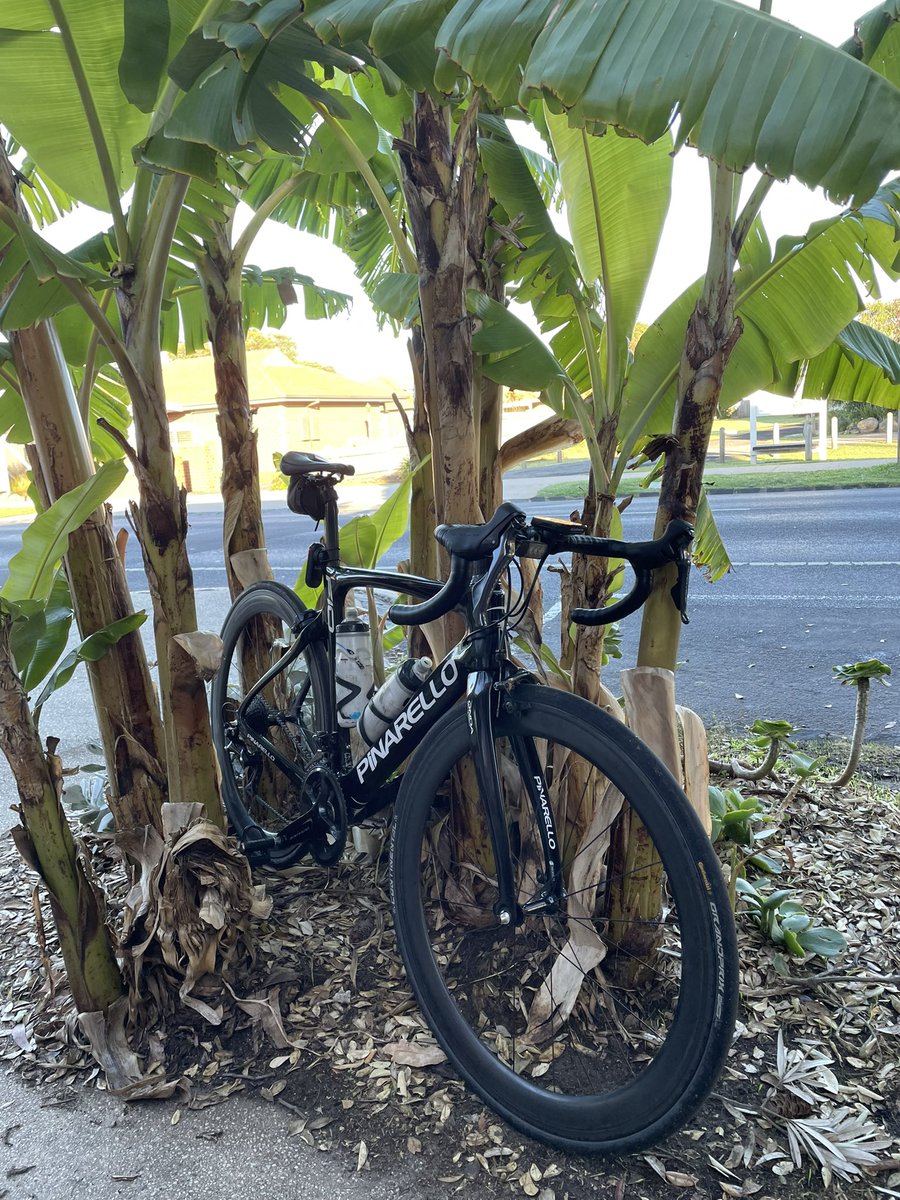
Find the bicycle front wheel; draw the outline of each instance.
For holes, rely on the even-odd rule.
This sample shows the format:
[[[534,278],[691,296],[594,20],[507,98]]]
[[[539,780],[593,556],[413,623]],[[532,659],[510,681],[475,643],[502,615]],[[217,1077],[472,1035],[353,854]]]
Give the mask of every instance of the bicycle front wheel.
[[[289,650],[306,610],[294,592],[276,582],[260,582],[246,589],[231,608],[222,629],[223,657],[211,689],[211,729],[221,771],[223,799],[232,829],[254,860],[282,870],[297,861],[309,847],[303,843],[281,842],[278,837],[309,808],[310,799],[268,760],[238,726],[237,712],[252,686]],[[327,708],[327,660],[321,644],[313,643],[254,699],[248,713],[253,728],[268,739],[302,771],[323,759],[316,736],[323,727]],[[336,857],[342,848],[340,813],[333,813],[334,836],[329,840],[328,798],[326,794],[317,857],[326,862],[333,846]]]
[[[470,736],[463,707],[448,713],[416,752],[398,796],[392,843],[392,898],[399,945],[413,990],[439,1043],[465,1081],[507,1121],[529,1135],[577,1151],[620,1153],[647,1147],[681,1126],[705,1096],[722,1068],[732,1035],[737,997],[737,962],[733,919],[717,859],[699,821],[667,769],[624,725],[578,697],[531,685],[515,689],[495,723],[495,741],[519,913],[513,925],[500,925],[493,857],[478,798]],[[559,912],[527,916],[528,904],[545,888],[546,868],[536,809],[522,780],[539,762],[561,852],[566,894]]]

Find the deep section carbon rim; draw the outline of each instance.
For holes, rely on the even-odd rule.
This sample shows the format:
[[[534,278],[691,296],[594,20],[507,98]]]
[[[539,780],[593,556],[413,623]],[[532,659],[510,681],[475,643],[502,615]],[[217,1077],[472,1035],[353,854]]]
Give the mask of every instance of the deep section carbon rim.
[[[551,694],[522,717],[500,719],[499,734],[527,733],[538,754],[562,854],[567,894],[560,911],[523,916],[516,927],[502,925],[496,915],[498,896],[490,846],[480,807],[463,715],[457,712],[424,743],[401,791],[393,868],[395,916],[407,970],[433,1030],[461,1073],[501,1114],[527,1132],[561,1144],[591,1150],[634,1149],[678,1125],[707,1090],[727,1050],[733,1018],[735,967],[730,913],[712,849],[672,779],[623,727],[625,752],[572,717],[585,716],[596,722],[596,711],[582,702],[557,704]],[[520,914],[546,890],[538,821],[510,736],[500,736],[496,743]],[[646,852],[635,858],[635,842]]]
[[[211,693],[213,734],[222,773],[223,794],[229,817],[239,836],[254,824],[270,835],[278,835],[310,805],[300,789],[274,766],[237,724],[238,708],[256,681],[284,655],[294,640],[296,626],[305,609],[294,594],[279,584],[261,584],[247,590],[236,602],[223,628],[223,659]],[[324,687],[321,648],[315,645],[308,648],[261,691],[246,710],[251,729],[267,738],[302,772],[323,759],[317,736],[324,716]]]

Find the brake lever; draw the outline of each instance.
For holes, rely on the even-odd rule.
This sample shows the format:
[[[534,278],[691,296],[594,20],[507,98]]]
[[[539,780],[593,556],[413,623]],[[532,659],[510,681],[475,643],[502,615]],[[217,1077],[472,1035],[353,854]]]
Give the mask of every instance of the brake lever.
[[[670,594],[674,603],[680,614],[682,623],[686,625],[690,623],[687,611],[687,607],[691,562],[684,550],[682,549],[677,559],[677,580],[670,590]]]

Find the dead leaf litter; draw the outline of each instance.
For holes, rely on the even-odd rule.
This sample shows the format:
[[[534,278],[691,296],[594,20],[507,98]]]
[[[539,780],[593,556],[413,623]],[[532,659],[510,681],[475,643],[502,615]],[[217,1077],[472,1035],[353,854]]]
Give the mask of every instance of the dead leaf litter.
[[[778,844],[790,885],[819,923],[841,930],[849,949],[836,963],[786,961],[747,921],[738,919],[743,1001],[727,1069],[709,1100],[684,1130],[646,1154],[604,1161],[569,1154],[523,1138],[480,1104],[458,1081],[416,1008],[397,953],[389,908],[385,865],[300,866],[285,874],[260,873],[272,912],[255,918],[252,974],[228,995],[206,995],[202,979],[192,980],[193,1008],[176,1008],[139,1049],[178,1094],[171,1103],[171,1126],[190,1121],[191,1112],[253,1092],[271,1103],[293,1138],[320,1151],[341,1150],[350,1170],[396,1172],[399,1164],[449,1195],[528,1195],[544,1200],[674,1196],[783,1198],[900,1196],[900,908],[896,883],[900,870],[900,810],[891,794],[863,781],[837,793],[809,786],[780,808],[787,790],[777,782],[754,787],[764,805],[780,812]],[[0,852],[0,1055],[9,1069],[47,1092],[43,1103],[58,1104],[77,1085],[108,1086],[72,1008],[49,915],[36,926],[33,877],[9,841]],[[120,920],[129,888],[106,840],[97,836],[90,843],[97,875],[109,889],[111,916]],[[203,1019],[210,1006],[219,1024]]]

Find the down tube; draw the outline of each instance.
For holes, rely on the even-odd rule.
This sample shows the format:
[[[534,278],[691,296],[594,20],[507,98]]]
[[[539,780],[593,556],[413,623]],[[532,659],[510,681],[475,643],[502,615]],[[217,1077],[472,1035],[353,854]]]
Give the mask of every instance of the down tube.
[[[421,742],[428,731],[464,694],[468,675],[458,650],[453,650],[431,674],[404,710],[388,728],[379,740],[341,779],[343,791],[357,809],[365,808],[373,801],[384,784]]]

